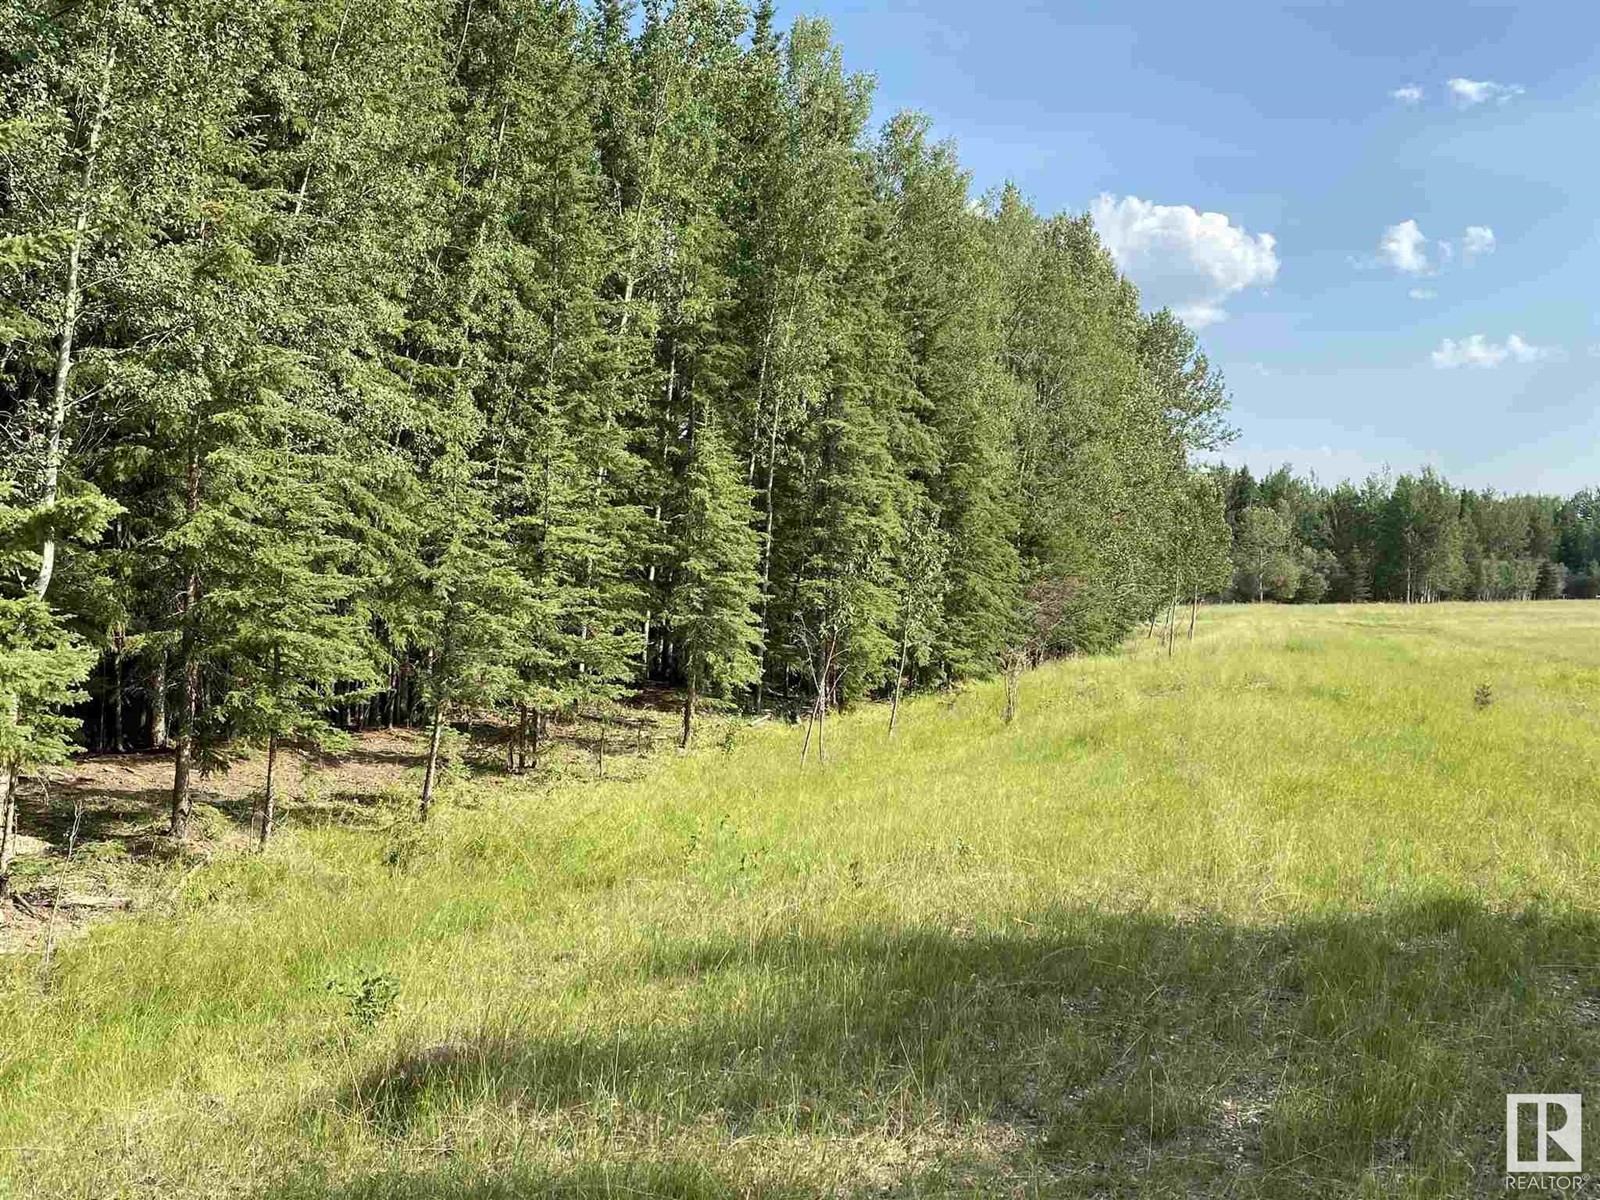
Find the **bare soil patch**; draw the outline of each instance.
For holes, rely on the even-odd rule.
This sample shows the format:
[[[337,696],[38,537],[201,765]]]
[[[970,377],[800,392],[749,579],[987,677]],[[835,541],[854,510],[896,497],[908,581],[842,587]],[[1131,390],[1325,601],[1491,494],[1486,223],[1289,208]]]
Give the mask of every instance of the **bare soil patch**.
[[[148,751],[83,755],[47,777],[22,781],[14,901],[0,903],[0,952],[36,948],[80,934],[94,923],[145,908],[171,887],[171,874],[221,855],[252,852],[258,835],[258,809],[265,785],[266,755],[258,749],[235,753],[227,768],[196,776],[189,839],[178,845],[167,834],[173,767],[172,753]],[[281,747],[275,769],[280,829],[327,824],[375,826],[384,821],[382,800],[404,800],[419,789],[428,740],[425,730],[379,729],[353,733],[350,744],[335,753],[299,746]],[[536,768],[520,775],[524,780],[637,777],[653,753],[667,745],[676,712],[664,693],[650,702],[602,718],[587,716],[549,723]],[[505,776],[512,729],[504,723],[482,722],[458,726],[447,741],[447,771],[469,776]]]

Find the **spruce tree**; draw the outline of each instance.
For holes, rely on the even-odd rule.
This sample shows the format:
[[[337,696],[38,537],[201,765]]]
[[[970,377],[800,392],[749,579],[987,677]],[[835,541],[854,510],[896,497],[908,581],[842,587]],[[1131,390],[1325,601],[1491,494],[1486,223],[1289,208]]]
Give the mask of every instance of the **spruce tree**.
[[[759,11],[748,69],[748,108],[741,126],[740,159],[750,183],[735,228],[739,234],[734,319],[748,357],[732,398],[745,432],[741,449],[750,484],[757,489],[761,545],[763,678],[757,685],[756,703],[762,704],[769,683],[789,701],[796,678],[810,672],[809,659],[798,650],[795,602],[812,525],[816,422],[829,391],[834,348],[844,327],[840,317],[855,252],[865,192],[857,146],[866,118],[870,92],[864,79],[845,75],[828,27],[819,21],[799,19],[779,44]]]
[[[207,602],[230,627],[226,639],[229,669],[217,695],[218,718],[231,740],[265,744],[266,765],[257,842],[265,850],[273,833],[277,810],[279,749],[295,740],[325,750],[346,745],[347,735],[330,720],[337,706],[359,701],[378,682],[380,656],[361,589],[355,546],[342,531],[346,522],[336,497],[317,484],[340,465],[338,458],[259,451],[253,485],[245,489]]]
[[[888,235],[893,275],[889,296],[907,344],[917,396],[902,462],[937,515],[940,540],[947,544],[941,612],[925,626],[931,640],[928,666],[951,678],[988,671],[1008,641],[1020,601],[1012,422],[1017,404],[1016,385],[999,360],[1004,312],[1000,276],[990,251],[986,215],[970,203],[969,182],[949,145],[929,146],[926,118],[903,113],[884,128],[876,154],[880,183],[891,212]]]
[[[901,553],[901,593],[899,601],[899,644],[892,692],[888,732],[892,737],[896,728],[902,692],[908,669],[922,665],[935,646],[947,588],[950,567],[948,538],[934,514],[925,509],[916,514],[907,529]]]
[[[631,440],[639,423],[640,350],[653,328],[629,296],[617,304],[606,292],[619,258],[594,145],[601,112],[595,99],[597,67],[578,5],[507,0],[460,6],[455,69],[456,94],[450,150],[456,164],[447,241],[430,284],[432,310],[417,325],[436,345],[417,348],[444,361],[456,404],[471,406],[482,426],[476,442],[462,451],[481,464],[490,516],[526,592],[517,628],[516,680],[505,698],[519,713],[509,752],[514,767],[526,761],[529,718],[535,741],[550,710],[597,712],[609,708],[633,673],[638,637],[639,508],[630,502],[640,487],[641,466]]]
[[[488,492],[477,465],[462,449],[471,439],[466,436],[441,448],[428,467],[429,516],[419,532],[416,572],[405,584],[404,623],[397,628],[421,660],[421,685],[429,730],[418,816],[426,821],[434,803],[444,731],[449,723],[477,711],[492,712],[515,691],[519,650],[524,641],[531,607],[526,583],[513,567],[511,551],[492,516]]]
[[[670,584],[666,613],[684,683],[683,715],[680,746],[689,747],[698,700],[713,690],[725,696],[753,683],[759,670],[758,577],[759,544],[749,522],[751,491],[740,479],[737,465],[714,420],[695,421],[684,460],[669,503],[669,542]]]
[[[69,629],[36,585],[43,569],[41,548],[47,538],[93,538],[114,512],[100,497],[88,493],[45,506],[14,503],[17,487],[9,469],[0,466],[0,902],[9,895],[11,867],[15,851],[18,790],[23,774],[63,761],[72,748],[77,722],[61,714],[64,707],[85,697],[80,687],[93,661],[93,651]]]

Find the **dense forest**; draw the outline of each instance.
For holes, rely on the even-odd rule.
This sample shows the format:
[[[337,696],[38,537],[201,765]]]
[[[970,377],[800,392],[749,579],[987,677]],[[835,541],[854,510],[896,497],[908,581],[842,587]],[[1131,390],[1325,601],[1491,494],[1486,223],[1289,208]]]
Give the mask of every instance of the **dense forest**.
[[[1590,488],[1567,499],[1534,495],[1505,495],[1453,487],[1429,469],[1417,475],[1375,475],[1359,485],[1347,482],[1329,489],[1284,467],[1256,480],[1247,469],[1213,468],[1213,480],[1225,498],[1235,569],[1230,598],[1245,601],[1339,602],[1595,598],[1600,592],[1600,493]]]
[[[1084,216],[1039,214],[1013,189],[975,198],[956,156],[912,113],[870,129],[871,82],[845,72],[826,25],[806,19],[781,32],[770,3],[534,0],[83,0],[0,13],[0,783],[0,878],[19,778],[61,758],[84,730],[95,749],[171,748],[171,835],[184,837],[196,778],[251,745],[269,756],[260,834],[271,833],[273,757],[282,743],[328,744],[363,726],[409,724],[431,732],[421,812],[430,804],[442,730],[467,718],[499,724],[510,770],[535,767],[551,715],[598,717],[649,684],[680,688],[684,741],[704,704],[805,715],[1115,643],[1142,622],[1230,585],[1223,488],[1196,460],[1227,441],[1224,386],[1187,329],[1168,312],[1145,314]]]

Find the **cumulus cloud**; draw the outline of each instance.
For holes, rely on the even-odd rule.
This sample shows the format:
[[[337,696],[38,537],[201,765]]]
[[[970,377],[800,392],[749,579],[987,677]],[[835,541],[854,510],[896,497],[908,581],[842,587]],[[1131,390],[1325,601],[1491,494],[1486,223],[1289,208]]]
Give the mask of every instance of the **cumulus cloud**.
[[[1554,357],[1556,352],[1553,348],[1533,346],[1527,343],[1518,334],[1511,334],[1506,344],[1507,350],[1515,361],[1521,363],[1540,361]]]
[[[1389,93],[1390,97],[1405,104],[1412,105],[1419,103],[1425,94],[1420,86],[1410,84],[1393,90]]]
[[[1408,294],[1411,299],[1418,301],[1423,301],[1435,299],[1437,294],[1434,290],[1425,288],[1412,288]]]
[[[1353,258],[1351,263],[1361,268],[1385,266],[1406,274],[1415,275],[1432,274],[1450,264],[1457,255],[1457,244],[1449,239],[1441,239],[1431,243],[1413,218],[1400,223],[1386,227],[1379,241],[1379,252],[1376,258]],[[1493,230],[1489,226],[1476,225],[1467,227],[1460,243],[1460,252],[1468,260],[1494,252],[1497,244]],[[1432,293],[1418,295],[1426,289],[1415,289],[1411,294],[1413,299],[1432,298]]]
[[[1527,364],[1550,358],[1555,353],[1552,349],[1533,345],[1525,341],[1519,334],[1513,333],[1502,343],[1491,342],[1482,334],[1474,334],[1460,340],[1445,338],[1437,349],[1431,353],[1431,361],[1434,368],[1449,369],[1460,367],[1494,368],[1508,362]]]
[[[1118,198],[1104,193],[1092,204],[1091,213],[1098,233],[1120,269],[1135,281],[1148,304],[1170,306],[1190,326],[1201,327],[1227,319],[1224,303],[1230,297],[1249,288],[1271,284],[1279,269],[1274,237],[1269,233],[1252,234],[1221,213],[1202,213],[1187,205],[1163,206],[1130,195]]]
[[[1428,269],[1427,240],[1415,220],[1409,219],[1385,229],[1379,245],[1381,259],[1397,270],[1411,274],[1420,274]]]
[[[1199,330],[1226,320],[1229,314],[1218,304],[1206,302],[1200,302],[1191,304],[1181,304],[1173,309],[1175,315],[1192,329]]]
[[[1523,93],[1524,88],[1519,85],[1501,83],[1493,81],[1480,81],[1459,77],[1447,80],[1447,87],[1453,99],[1462,107],[1470,107],[1486,103],[1504,103]]]

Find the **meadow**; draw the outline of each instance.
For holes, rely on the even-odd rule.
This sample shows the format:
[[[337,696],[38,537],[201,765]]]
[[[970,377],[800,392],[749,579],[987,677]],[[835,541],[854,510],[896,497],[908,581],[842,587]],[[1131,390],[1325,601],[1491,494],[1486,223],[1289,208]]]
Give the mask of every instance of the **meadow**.
[[[683,756],[663,750],[619,779],[452,777],[430,827],[410,823],[410,792],[392,789],[338,819],[289,806],[281,838],[264,857],[232,852],[145,867],[148,904],[55,950],[0,956],[0,1193],[12,1196],[357,1200],[361,1198],[948,1196],[1449,1197],[1502,1190],[1504,1093],[1581,1091],[1600,1071],[1600,829],[1593,812],[1600,755],[1600,604],[1566,603],[1203,609],[1194,641],[1136,638],[1121,654],[1054,663],[1023,677],[1016,721],[1003,724],[1000,682],[910,700],[890,741],[886,709],[868,705],[827,723],[826,761],[799,765],[799,728],[726,719]]]

